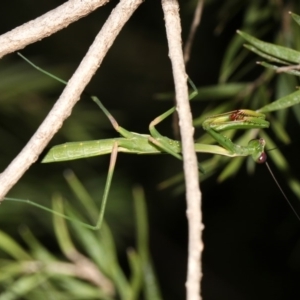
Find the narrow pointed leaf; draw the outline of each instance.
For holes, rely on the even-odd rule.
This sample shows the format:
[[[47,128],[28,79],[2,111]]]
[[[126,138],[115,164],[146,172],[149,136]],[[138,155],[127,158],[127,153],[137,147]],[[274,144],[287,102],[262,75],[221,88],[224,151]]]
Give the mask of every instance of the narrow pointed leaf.
[[[288,62],[298,64],[300,63],[300,52],[282,46],[276,45],[270,43],[264,42],[244,32],[238,30],[237,33],[240,35],[252,45],[256,47],[259,51],[260,50],[265,53]]]

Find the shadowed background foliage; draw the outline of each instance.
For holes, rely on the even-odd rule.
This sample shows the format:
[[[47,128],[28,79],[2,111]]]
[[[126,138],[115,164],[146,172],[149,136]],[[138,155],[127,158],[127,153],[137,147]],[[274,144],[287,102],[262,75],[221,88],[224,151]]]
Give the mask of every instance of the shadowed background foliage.
[[[299,298],[300,262],[299,247],[300,223],[289,209],[264,165],[255,167],[245,160],[240,166],[232,167],[225,181],[221,182],[219,176],[226,163],[212,165],[211,176],[202,183],[204,221],[205,225],[203,262],[204,274],[202,287],[204,299],[295,299]],[[267,41],[298,49],[300,41],[299,28],[292,23],[287,11],[299,12],[295,1],[225,1],[206,1],[200,26],[195,39],[187,71],[205,101],[192,101],[193,117],[197,118],[202,112],[217,109],[225,111],[240,108],[260,108],[267,99],[273,100],[293,91],[298,82],[293,76],[271,74],[255,63],[258,57],[241,48],[243,41],[234,33],[238,28]],[[160,184],[173,176],[181,173],[181,162],[167,155],[143,156],[119,154],[105,217],[116,243],[120,264],[129,273],[125,250],[135,246],[134,217],[132,187],[138,183],[144,188],[149,218],[150,249],[160,288],[164,299],[185,299],[184,281],[186,276],[187,230],[183,181],[179,181],[168,188],[160,189]],[[174,88],[160,1],[145,1],[123,29],[88,88],[89,92],[100,98],[122,127],[135,132],[147,133],[150,121],[173,105],[172,98],[162,101]],[[60,84],[33,69],[15,54],[11,54],[0,60],[0,166],[2,171],[28,141],[48,112],[64,87]],[[32,200],[50,207],[52,196],[58,193],[73,203],[74,196],[63,176],[65,170],[72,169],[94,199],[100,202],[107,172],[109,157],[104,156],[54,164],[34,164],[11,191],[8,196]],[[117,1],[112,2],[50,37],[25,48],[20,52],[43,68],[67,80],[74,71]],[[19,232],[23,226],[29,227],[35,236],[54,256],[62,257],[54,234],[51,215],[25,204],[6,201],[0,207],[1,229],[26,248]],[[107,119],[89,98],[83,97],[48,147],[65,142],[108,138],[117,136]],[[299,212],[298,198],[287,183],[287,177],[299,175],[299,109],[296,108],[278,117],[285,126],[291,141],[288,145],[277,139],[276,132],[267,131],[290,164],[290,169],[282,173],[276,166],[276,162],[270,161],[278,180]],[[0,32],[4,33],[60,5],[63,1],[51,0],[39,1],[19,1],[11,0],[1,8]],[[184,42],[186,40],[197,1],[181,1],[181,12]],[[171,117],[157,127],[164,135],[175,138]],[[204,135],[201,126],[196,128],[196,137]],[[8,289],[9,281],[0,286],[1,292]],[[227,87],[227,93],[218,90],[217,84]],[[1,251],[1,261],[7,260],[7,253]],[[198,155],[200,161],[212,156]],[[243,83],[248,85],[233,86],[229,84]],[[216,85],[208,91],[202,88]]]

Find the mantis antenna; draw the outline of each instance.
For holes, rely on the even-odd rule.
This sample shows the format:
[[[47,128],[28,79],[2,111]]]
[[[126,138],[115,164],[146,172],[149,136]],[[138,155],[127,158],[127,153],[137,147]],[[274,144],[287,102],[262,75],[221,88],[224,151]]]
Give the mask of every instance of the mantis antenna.
[[[281,192],[281,193],[288,204],[292,210],[299,221],[300,221],[300,217],[286,195],[283,190],[276,178],[269,165],[267,161],[264,162],[268,170],[277,186]]]
[[[300,221],[300,217],[284,192],[278,181],[275,176],[270,166],[267,161],[267,156],[265,152],[262,152],[261,155],[256,162],[259,163],[265,163],[266,166],[269,172],[273,179],[280,191],[282,195],[288,204],[299,221]],[[268,151],[270,151],[275,149],[277,148],[272,148],[274,149],[268,149]]]

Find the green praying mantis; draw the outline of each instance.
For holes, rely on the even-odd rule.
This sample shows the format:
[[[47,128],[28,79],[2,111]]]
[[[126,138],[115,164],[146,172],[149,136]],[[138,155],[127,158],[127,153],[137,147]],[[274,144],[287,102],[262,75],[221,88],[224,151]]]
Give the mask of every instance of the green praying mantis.
[[[96,230],[100,229],[102,222],[112,180],[118,152],[137,154],[159,154],[166,153],[171,155],[178,159],[182,160],[180,142],[161,135],[157,130],[155,126],[172,114],[176,110],[175,106],[156,118],[149,125],[149,130],[150,134],[141,134],[129,131],[121,127],[99,99],[95,96],[91,96],[92,100],[96,103],[107,117],[115,130],[119,133],[121,137],[99,140],[76,142],[71,142],[52,147],[43,159],[41,163],[46,163],[59,162],[91,157],[100,155],[111,154],[109,168],[103,195],[99,215],[95,226],[76,220],[69,216],[55,211],[51,209],[28,200],[21,200],[30,204],[60,216],[71,221],[75,221],[90,229]],[[241,109],[213,116],[205,119],[202,125],[204,130],[212,136],[219,145],[211,145],[196,143],[194,145],[196,153],[208,153],[221,155],[230,157],[251,156],[255,162],[260,163],[266,162],[267,156],[264,149],[266,144],[264,138],[250,140],[247,146],[242,146],[234,143],[227,137],[223,133],[223,131],[235,129],[261,129],[268,128],[271,124],[267,121],[264,113],[289,107],[300,102],[300,91],[295,92],[255,111],[245,109]],[[21,55],[18,54],[35,68],[48,75],[66,84],[67,83],[38,67]],[[291,206],[287,198],[280,187],[279,187],[285,198]],[[11,200],[20,201],[20,199],[6,198]],[[292,207],[292,208],[299,220],[300,218]],[[200,165],[199,170],[204,172]]]

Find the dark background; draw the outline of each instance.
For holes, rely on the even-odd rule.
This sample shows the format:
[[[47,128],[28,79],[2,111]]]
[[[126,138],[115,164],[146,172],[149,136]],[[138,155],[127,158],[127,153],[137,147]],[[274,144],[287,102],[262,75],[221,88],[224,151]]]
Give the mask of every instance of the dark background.
[[[300,261],[300,223],[287,205],[264,165],[259,165],[252,176],[246,173],[245,162],[236,175],[222,183],[217,182],[218,173],[202,183],[204,230],[203,277],[203,299],[209,299],[299,299]],[[164,299],[185,299],[185,288],[187,249],[187,229],[184,192],[175,186],[159,191],[158,184],[181,171],[181,163],[168,156],[143,156],[119,154],[107,210],[105,215],[119,247],[120,260],[126,270],[125,249],[134,246],[133,215],[131,189],[137,183],[145,189],[150,226],[150,247],[159,282]],[[88,88],[89,92],[98,96],[123,127],[134,132],[146,133],[151,120],[172,106],[172,101],[157,101],[155,94],[173,91],[173,81],[167,45],[164,21],[160,1],[145,1],[123,29]],[[13,53],[2,59],[0,63],[0,164],[2,171],[29,140],[61,92],[62,86],[34,70]],[[226,5],[221,1],[208,1],[205,7],[200,27],[197,33],[187,71],[197,87],[217,84],[224,54],[237,28],[241,28],[246,13],[252,1],[227,1]],[[78,65],[117,1],[112,1],[107,5],[50,37],[28,46],[20,52],[40,66],[57,74],[67,80]],[[43,165],[38,162],[31,167],[8,195],[31,200],[50,206],[51,196],[58,191],[70,200],[74,197],[65,182],[62,174],[68,167],[73,170],[90,192],[94,199],[100,200],[109,158],[105,156],[63,163]],[[118,136],[98,108],[87,98],[83,98],[75,107],[72,114],[48,147],[69,141],[91,140]],[[18,231],[21,225],[28,225],[40,241],[54,253],[58,251],[52,233],[51,215],[25,204],[6,201],[0,207],[0,228],[21,242]],[[4,3],[1,10],[0,32],[4,33],[60,5],[63,1],[48,0],[40,1],[12,1]],[[293,5],[295,1],[256,1],[263,11],[273,11],[264,23],[257,21],[257,32],[266,25],[269,29],[264,38],[270,41],[282,30],[282,19],[289,9],[297,12]],[[291,172],[296,178],[299,170],[299,127],[291,113],[287,123],[287,130],[293,142],[282,150],[290,165]],[[192,19],[195,1],[181,1],[182,33],[185,42]],[[299,213],[298,199],[287,184],[288,175],[274,169],[276,177]],[[174,137],[170,119],[159,125],[159,131],[170,137]],[[194,117],[207,107],[208,102],[192,102],[192,108]],[[241,80],[254,80],[262,71],[260,67],[256,67]],[[270,82],[269,90],[275,89],[275,82]],[[196,134],[203,134],[202,129],[197,127]]]

